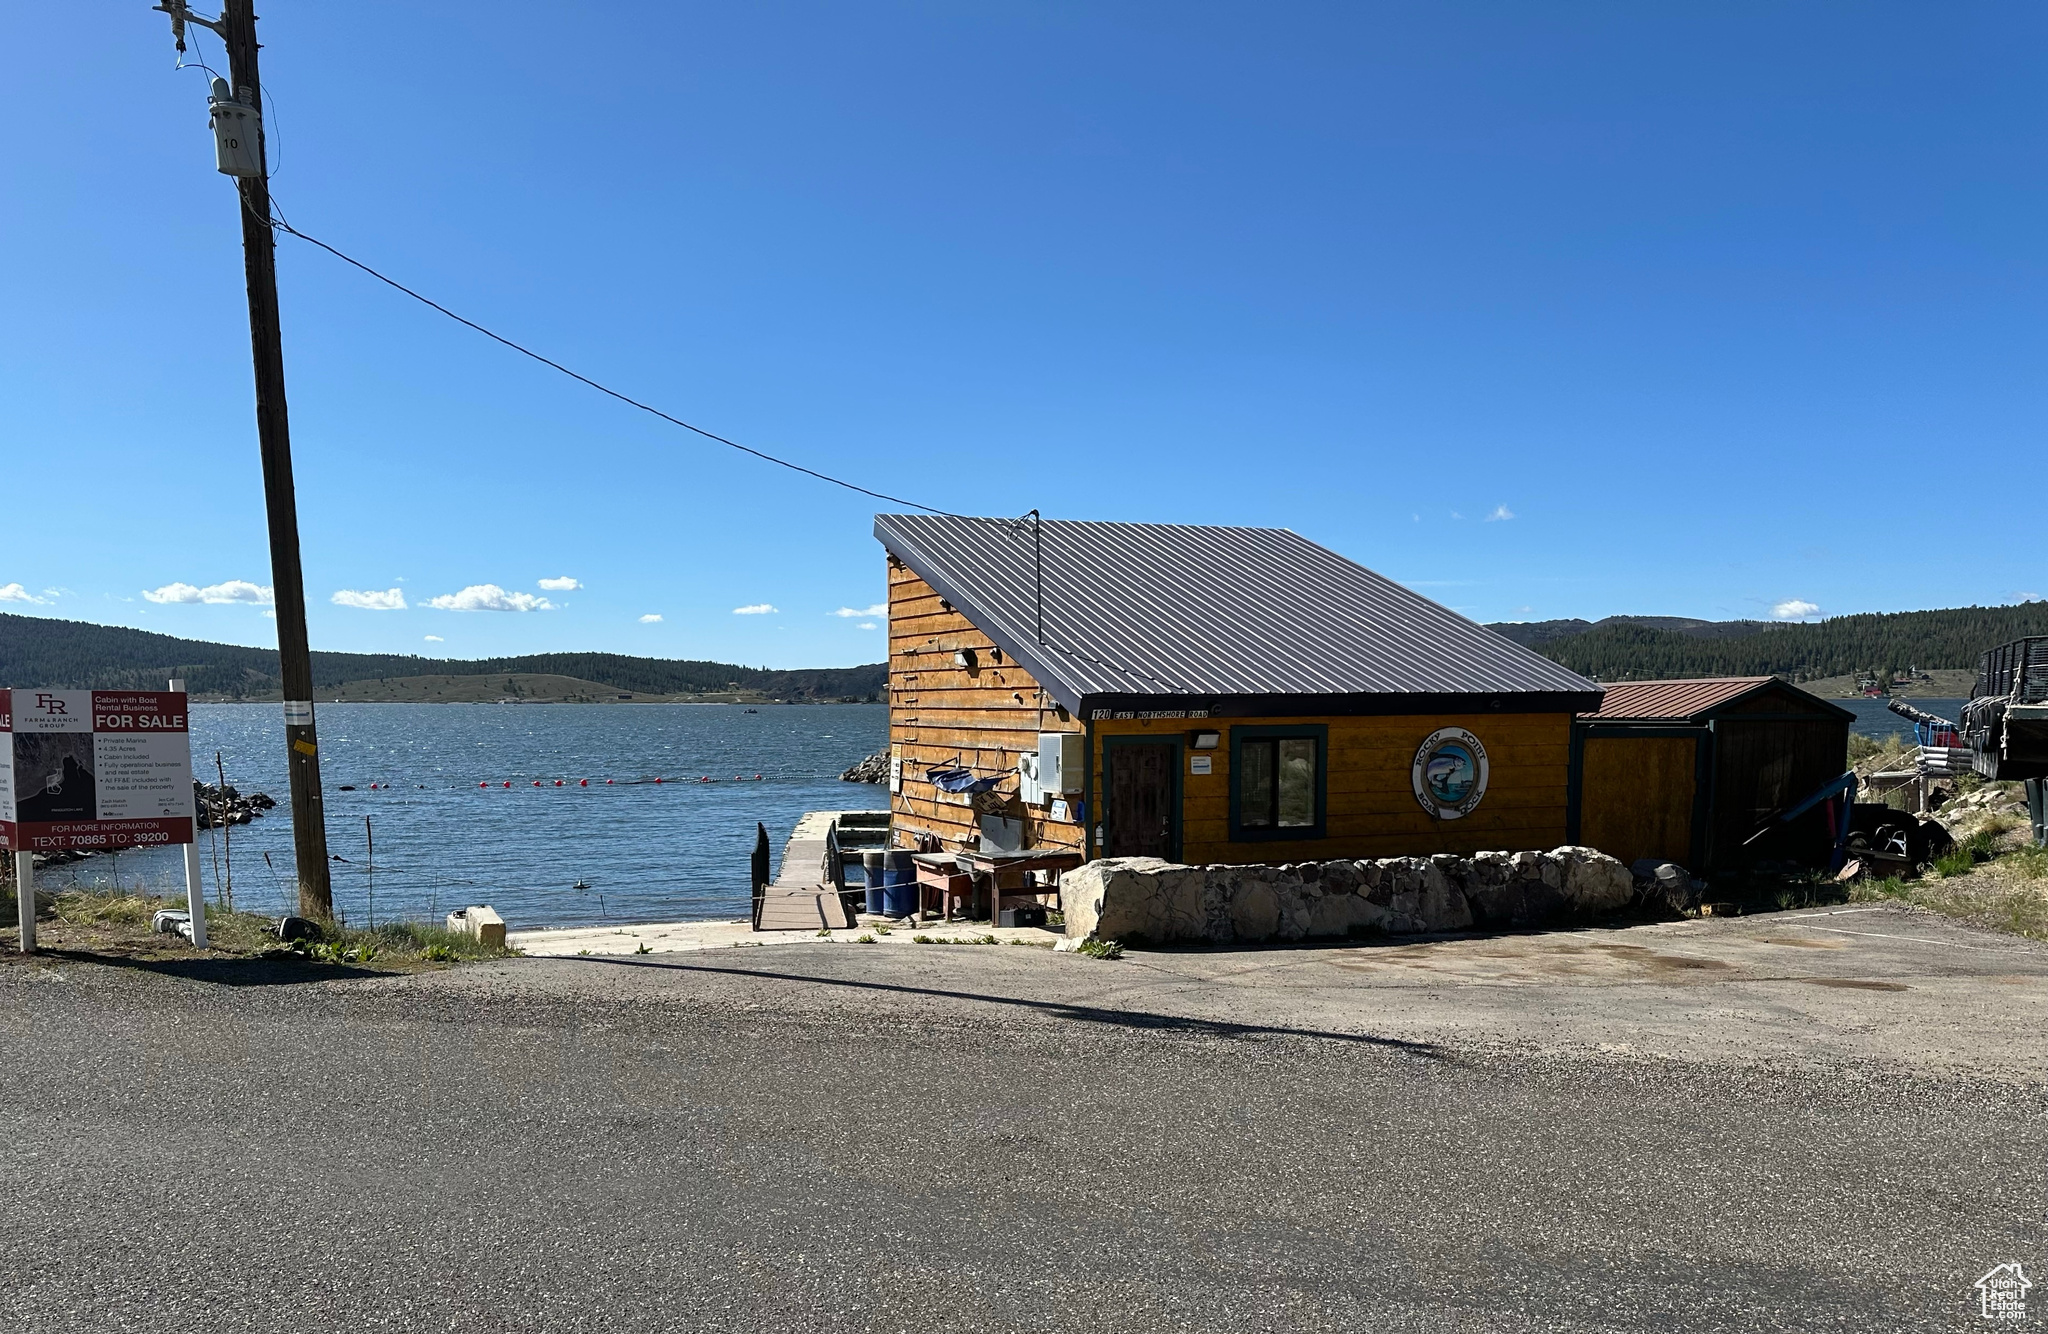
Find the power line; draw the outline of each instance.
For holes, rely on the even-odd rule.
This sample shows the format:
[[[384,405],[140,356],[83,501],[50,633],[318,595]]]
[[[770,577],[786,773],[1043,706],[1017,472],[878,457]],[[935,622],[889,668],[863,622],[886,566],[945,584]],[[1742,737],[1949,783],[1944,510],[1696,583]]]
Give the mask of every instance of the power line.
[[[1011,520],[960,514],[874,490],[756,449],[695,425],[601,383],[457,313],[331,245],[290,225],[273,199],[274,217],[251,212],[263,224],[309,243],[467,328],[608,396],[703,437],[759,459],[866,496],[941,517],[997,525],[1014,538],[1022,534],[1025,519],[1030,520],[1033,543],[1035,635],[1038,645],[1088,663],[1187,693],[1186,686],[1122,664],[1092,658],[1049,639],[1045,633],[1041,522],[1037,509]]]
[[[260,219],[274,229],[282,231],[319,248],[445,316],[505,346],[606,395],[698,435],[770,463],[867,496],[943,517],[973,520],[976,516],[961,515],[898,496],[883,493],[756,449],[690,423],[603,384],[451,310],[333,246],[299,230],[278,216]]]

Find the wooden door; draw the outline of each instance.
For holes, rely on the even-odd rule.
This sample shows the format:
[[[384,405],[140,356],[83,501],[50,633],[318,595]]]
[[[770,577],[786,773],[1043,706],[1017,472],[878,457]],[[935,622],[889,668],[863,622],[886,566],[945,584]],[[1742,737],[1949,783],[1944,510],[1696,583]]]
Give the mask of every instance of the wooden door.
[[[1105,748],[1107,797],[1104,855],[1115,857],[1145,856],[1169,859],[1177,855],[1179,812],[1176,799],[1178,748],[1170,743],[1118,743]]]
[[[1696,754],[1699,741],[1696,736],[1590,736],[1582,742],[1580,799],[1581,813],[1579,841],[1628,864],[1644,856],[1691,866],[1693,858]]]

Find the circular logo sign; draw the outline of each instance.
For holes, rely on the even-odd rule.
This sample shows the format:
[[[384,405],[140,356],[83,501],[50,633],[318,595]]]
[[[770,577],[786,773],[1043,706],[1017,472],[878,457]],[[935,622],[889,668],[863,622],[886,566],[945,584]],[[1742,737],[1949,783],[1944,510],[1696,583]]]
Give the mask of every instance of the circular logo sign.
[[[1433,732],[1417,750],[1412,768],[1412,787],[1419,802],[1434,819],[1458,819],[1471,812],[1485,796],[1489,777],[1489,766],[1485,748],[1473,733],[1453,726]]]

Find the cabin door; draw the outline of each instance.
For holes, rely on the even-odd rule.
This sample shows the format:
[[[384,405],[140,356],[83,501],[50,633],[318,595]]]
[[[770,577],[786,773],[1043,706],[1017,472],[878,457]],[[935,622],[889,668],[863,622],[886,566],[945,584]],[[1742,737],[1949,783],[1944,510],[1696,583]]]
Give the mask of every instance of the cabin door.
[[[1104,855],[1114,857],[1143,856],[1174,859],[1179,853],[1178,745],[1172,742],[1126,741],[1118,738],[1105,745],[1104,759],[1107,793]]]

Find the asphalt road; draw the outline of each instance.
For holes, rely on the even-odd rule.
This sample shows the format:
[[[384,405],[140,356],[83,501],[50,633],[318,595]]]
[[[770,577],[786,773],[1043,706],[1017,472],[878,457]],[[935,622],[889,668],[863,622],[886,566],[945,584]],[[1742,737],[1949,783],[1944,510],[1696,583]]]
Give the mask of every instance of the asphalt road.
[[[1115,964],[1021,948],[807,946],[640,958],[523,960],[400,979],[212,966],[147,970],[63,959],[0,967],[0,1098],[9,1142],[0,1159],[0,1328],[28,1330],[1639,1330],[1931,1330],[1980,1328],[1970,1284],[2006,1260],[2046,1274],[2041,1023],[2048,950],[1890,914],[1802,926],[1782,919],[1370,949],[1136,956]]]

